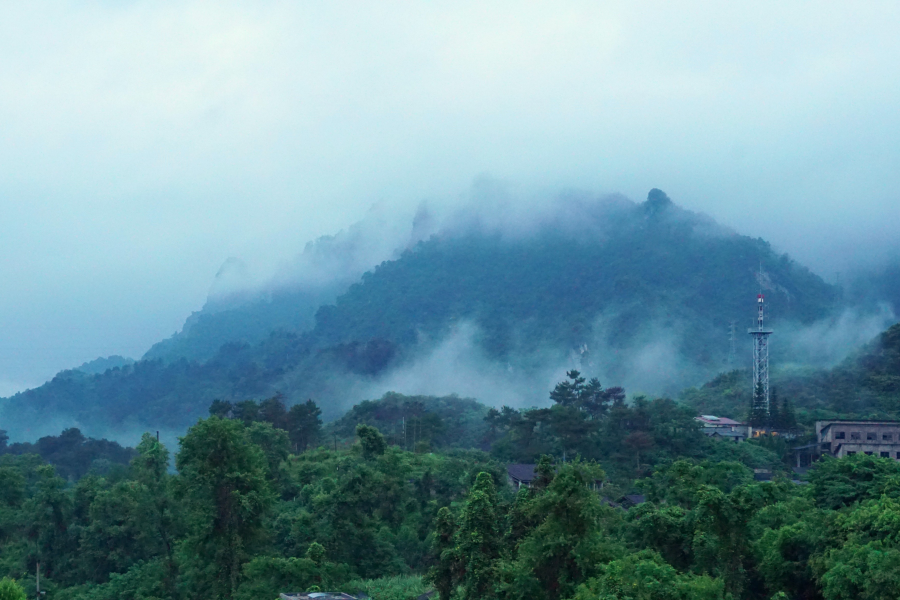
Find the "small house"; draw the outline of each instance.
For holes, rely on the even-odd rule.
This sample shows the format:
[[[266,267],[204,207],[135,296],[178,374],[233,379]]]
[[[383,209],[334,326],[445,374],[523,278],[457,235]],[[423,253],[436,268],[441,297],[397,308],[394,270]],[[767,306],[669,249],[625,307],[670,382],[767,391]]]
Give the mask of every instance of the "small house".
[[[726,417],[720,417],[712,415],[702,415],[694,419],[700,423],[702,432],[709,437],[720,440],[727,440],[734,443],[738,443],[747,439],[752,436],[752,427],[747,424],[736,421]]]

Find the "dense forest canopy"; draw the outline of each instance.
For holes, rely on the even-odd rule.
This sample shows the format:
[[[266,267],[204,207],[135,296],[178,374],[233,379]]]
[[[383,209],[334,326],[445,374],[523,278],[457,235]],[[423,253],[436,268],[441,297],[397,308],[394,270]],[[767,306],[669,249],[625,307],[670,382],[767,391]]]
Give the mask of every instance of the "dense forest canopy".
[[[130,454],[128,466],[61,477],[58,469],[90,442],[72,431],[34,447],[56,444],[57,452],[46,457],[56,468],[32,453],[0,453],[0,592],[17,599],[35,595],[38,562],[46,600],[273,599],[281,592],[332,590],[384,600],[411,600],[430,590],[442,600],[745,599],[794,598],[798,599],[895,598],[900,585],[900,547],[893,524],[900,516],[900,462],[863,455],[821,461],[799,482],[777,451],[777,440],[759,439],[737,444],[715,441],[702,434],[691,409],[662,398],[625,398],[625,391],[572,371],[549,393],[550,408],[490,410],[471,399],[389,396],[359,405],[325,429],[314,401],[287,407],[281,397],[235,403],[217,400],[181,440],[173,461],[168,449],[149,433]],[[507,477],[506,463],[535,461],[532,485],[516,489]],[[418,427],[420,437],[410,444],[409,429]],[[761,469],[772,481],[756,481]],[[399,418],[408,430],[393,428]]]

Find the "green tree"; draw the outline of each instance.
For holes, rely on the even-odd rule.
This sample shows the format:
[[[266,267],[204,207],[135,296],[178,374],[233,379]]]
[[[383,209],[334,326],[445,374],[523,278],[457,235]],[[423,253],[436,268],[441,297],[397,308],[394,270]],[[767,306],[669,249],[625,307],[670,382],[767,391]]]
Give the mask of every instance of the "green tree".
[[[581,398],[584,387],[585,379],[578,370],[571,370],[566,373],[567,379],[557,384],[554,389],[550,394],[550,398],[557,404],[565,406],[573,406],[577,407],[580,403]]]
[[[777,391],[775,387],[772,387],[769,405],[769,411],[767,423],[768,427],[775,430],[782,429],[784,428],[783,418],[780,412],[780,407],[779,405]]]
[[[37,490],[28,503],[26,510],[29,519],[28,534],[35,545],[35,559],[41,561],[43,570],[47,577],[55,577],[59,575],[62,579],[67,575],[74,576],[76,569],[74,564],[77,551],[77,541],[69,527],[72,516],[73,505],[72,496],[66,492],[66,482],[56,475],[53,466],[43,465],[35,470],[38,477]]]
[[[234,404],[231,411],[234,418],[241,421],[246,425],[248,425],[256,421],[260,420],[260,408],[258,403],[253,400],[246,400]]]
[[[321,417],[321,409],[310,399],[303,403],[292,406],[288,413],[286,420],[291,442],[295,453],[304,452],[307,448],[315,446],[319,439],[322,425]]]
[[[371,459],[377,456],[383,455],[388,447],[383,436],[377,428],[363,424],[359,424],[356,429],[357,436],[359,440],[362,451],[363,457],[367,459]]]
[[[768,413],[766,405],[765,391],[762,382],[758,382],[755,388],[752,396],[749,414],[749,422],[751,426],[760,428],[765,427],[768,423]]]
[[[242,566],[248,559],[254,547],[264,536],[263,517],[274,499],[264,474],[268,471],[265,457],[260,447],[251,442],[241,422],[211,417],[196,423],[181,440],[181,449],[175,461],[182,477],[180,491],[189,512],[189,533],[183,544],[183,556],[190,567],[191,595],[198,598],[232,598],[240,582]]]
[[[0,581],[0,600],[26,600],[26,595],[24,589],[14,580],[4,576]]]
[[[726,596],[723,581],[705,576],[679,573],[656,553],[645,550],[609,563],[600,567],[600,575],[579,586],[574,600],[620,600],[724,600]]]
[[[218,399],[214,399],[209,408],[209,415],[221,418],[230,418],[232,415],[233,406],[231,402]]]
[[[496,580],[496,561],[500,555],[500,535],[497,493],[491,475],[485,471],[478,474],[460,515],[456,538],[459,555],[463,564],[464,575],[462,581],[464,588],[463,598],[467,600],[486,600],[494,597]]]
[[[600,523],[602,509],[599,496],[592,489],[594,482],[603,478],[604,474],[597,466],[577,462],[561,466],[546,491],[537,495],[530,508],[540,521],[519,545],[518,556],[505,566],[502,586],[504,597],[554,600],[570,597],[579,583],[596,574],[598,565],[611,559],[610,548],[604,539]]]
[[[754,515],[764,507],[785,499],[786,490],[783,486],[792,484],[785,483],[780,486],[772,484],[754,484],[737,486],[732,492],[727,494],[717,487],[703,485],[698,491],[698,504],[695,513],[693,548],[696,570],[724,579],[726,591],[740,598],[748,590],[753,558],[752,535],[750,524]]]
[[[169,464],[169,451],[151,434],[145,433],[136,449],[138,454],[132,461],[132,470],[135,480],[140,486],[140,517],[143,521],[141,529],[146,532],[147,536],[155,539],[162,548],[164,556],[164,587],[170,595],[174,595],[177,576],[177,567],[175,553],[175,542],[180,533],[180,525],[176,517],[177,509],[171,494],[171,478],[168,472]]]
[[[455,542],[456,524],[449,507],[442,507],[437,513],[432,544],[432,552],[435,559],[435,565],[430,568],[427,577],[434,585],[440,600],[450,600],[455,584],[459,579],[461,571],[459,552],[458,554]]]
[[[840,513],[834,521],[832,547],[825,547],[821,555],[812,560],[825,600],[896,600],[900,587],[900,501],[886,496],[867,501],[852,510]]]
[[[264,400],[259,405],[259,410],[258,415],[259,419],[270,424],[274,427],[285,430],[289,429],[288,420],[288,412],[284,403],[284,396],[279,393],[272,397]]]
[[[825,458],[817,463],[815,469],[810,470],[809,477],[811,491],[817,506],[836,510],[862,500],[877,498],[884,494],[893,496],[900,495],[900,463],[863,454],[858,454],[840,459]]]
[[[788,397],[786,396],[782,399],[782,404],[780,410],[780,415],[782,423],[782,427],[787,430],[792,430],[797,428],[796,416],[792,406]]]

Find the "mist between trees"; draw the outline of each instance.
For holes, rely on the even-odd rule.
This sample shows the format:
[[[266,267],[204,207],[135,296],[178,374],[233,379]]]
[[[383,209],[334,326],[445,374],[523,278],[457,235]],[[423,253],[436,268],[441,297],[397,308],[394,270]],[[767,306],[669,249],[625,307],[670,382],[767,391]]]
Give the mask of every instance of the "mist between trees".
[[[41,564],[41,588],[49,599],[274,598],[281,592],[319,589],[369,593],[374,598],[412,598],[432,588],[441,599],[746,598],[890,598],[900,584],[893,560],[900,550],[888,523],[900,514],[900,463],[863,455],[818,463],[804,484],[794,482],[784,441],[768,437],[739,444],[713,441],[701,433],[691,408],[664,398],[626,397],[625,391],[572,371],[550,391],[548,408],[494,410],[468,398],[391,395],[358,405],[338,420],[323,426],[318,406],[311,400],[288,408],[281,397],[235,403],[217,400],[180,441],[173,466],[168,449],[151,434],[103,470],[95,459],[87,473],[69,473],[67,482],[35,453],[0,453],[0,562],[5,588],[34,596],[37,562]],[[513,488],[505,471],[510,461],[537,464],[531,487]],[[59,461],[60,443],[83,453],[97,444],[69,431],[59,438],[52,460]],[[770,472],[772,481],[756,482],[754,471]]]

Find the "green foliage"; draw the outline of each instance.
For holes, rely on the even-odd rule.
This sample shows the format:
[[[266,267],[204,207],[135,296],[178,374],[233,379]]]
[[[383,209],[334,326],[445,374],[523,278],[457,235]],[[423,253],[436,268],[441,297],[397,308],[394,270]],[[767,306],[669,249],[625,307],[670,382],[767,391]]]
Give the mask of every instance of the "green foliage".
[[[460,578],[459,574],[463,568],[461,562],[462,558],[455,544],[456,523],[451,512],[448,507],[442,507],[437,514],[431,550],[436,563],[429,571],[427,577],[430,582],[434,584],[440,600],[450,600],[454,587],[454,582]]]
[[[653,473],[653,468],[680,456],[693,458],[740,462],[752,468],[770,468],[781,463],[780,457],[767,450],[747,444],[726,444],[707,438],[701,432],[693,411],[668,399],[637,397],[626,405],[624,389],[617,387],[603,389],[595,378],[586,385],[577,370],[568,373],[569,381],[560,383],[550,395],[558,400],[551,408],[516,410],[508,407],[488,412],[486,419],[492,443],[491,453],[499,459],[511,462],[529,463],[546,454],[561,460],[576,456],[597,461],[606,471],[613,482],[629,485],[634,479]]]
[[[278,594],[288,591],[301,591],[310,590],[315,586],[323,590],[332,589],[347,578],[347,569],[326,561],[320,554],[315,560],[308,553],[304,558],[260,557],[254,558],[244,565],[243,581],[234,597],[240,600],[254,600],[258,598],[276,598]]]
[[[167,578],[166,567],[162,561],[157,560],[144,563],[137,563],[124,573],[111,575],[108,583],[94,586],[86,586],[82,589],[76,588],[73,595],[74,600],[160,600],[173,597],[167,590],[165,584]]]
[[[798,425],[810,428],[816,419],[859,419],[900,418],[900,324],[896,324],[837,366],[830,369],[803,368],[792,365],[780,366],[776,363],[770,374],[773,387],[777,386],[782,402],[778,407],[781,428],[792,429]],[[681,393],[680,400],[701,413],[738,416],[746,413],[746,407],[751,406],[753,385],[748,371],[733,371],[716,377],[700,388],[688,388]]]
[[[99,440],[85,437],[77,427],[64,430],[59,436],[45,436],[32,443],[23,442],[6,445],[6,431],[0,430],[0,454],[5,453],[18,455],[29,454],[36,454],[55,466],[57,473],[65,479],[75,480],[91,472],[101,471],[105,476],[112,466],[127,465],[135,453],[134,448],[123,448],[120,444],[103,439]]]
[[[755,428],[764,428],[768,426],[770,420],[766,405],[766,400],[764,387],[761,381],[755,385],[749,410],[748,423]]]
[[[491,477],[487,472],[478,473],[475,484],[470,491],[462,510],[456,534],[456,551],[460,559],[464,575],[461,582],[464,588],[463,598],[469,600],[492,598],[496,576],[494,563],[500,556],[500,536],[497,494]]]
[[[507,410],[486,414],[485,428],[505,450],[550,445],[568,457],[564,463],[546,454],[539,458],[531,488],[511,489],[503,465],[481,451],[449,449],[418,454],[390,444],[373,424],[356,423],[360,443],[336,449],[320,447],[292,455],[289,433],[276,425],[290,416],[279,401],[215,407],[220,415],[201,420],[183,437],[171,474],[168,451],[152,436],[145,434],[126,473],[87,475],[75,482],[66,481],[36,455],[0,455],[0,575],[17,579],[28,597],[34,592],[34,569],[39,559],[46,600],[156,600],[186,598],[274,598],[281,592],[324,590],[365,591],[371,598],[415,598],[433,586],[440,600],[759,599],[837,600],[895,598],[900,579],[900,463],[864,455],[819,461],[809,473],[809,485],[796,485],[777,472],[773,482],[755,483],[751,469],[778,465],[774,438],[738,444],[712,442],[699,434],[689,412],[668,400],[598,401],[606,391],[572,371],[553,391],[553,408],[586,429],[563,429],[550,411],[530,429],[514,424],[534,417],[532,412]],[[644,491],[647,501],[627,509],[609,505],[627,491]],[[571,457],[568,446],[598,452],[600,463]],[[653,442],[649,448],[633,442],[637,431]]]
[[[375,600],[414,600],[429,591],[421,576],[395,576],[365,580],[353,580],[341,585],[340,589],[351,595],[355,595],[360,591],[364,592],[371,598]]]
[[[726,598],[723,581],[706,576],[680,573],[668,564],[657,554],[651,551],[642,551],[621,559],[612,561],[600,567],[600,575],[579,586],[573,600],[722,600]]]
[[[21,586],[16,583],[16,581],[7,577],[3,577],[0,581],[0,600],[26,600],[25,592]]]
[[[484,420],[489,408],[475,400],[453,396],[440,397],[424,396],[408,396],[391,392],[376,400],[364,401],[350,409],[344,416],[326,426],[326,435],[346,439],[354,437],[357,424],[365,424],[375,427],[384,434],[387,442],[410,451],[419,442],[426,442],[429,448],[471,448],[480,447],[488,431]]]
[[[300,452],[315,445],[319,439],[322,424],[321,417],[321,409],[309,398],[306,402],[292,406],[286,418],[291,441],[294,452]]]
[[[184,558],[191,566],[189,578],[193,597],[200,598],[232,597],[241,579],[241,566],[264,536],[263,518],[273,499],[269,483],[266,479],[267,465],[262,449],[251,441],[240,422],[212,417],[197,423],[182,440],[176,463],[182,477],[178,492],[193,513],[188,534],[181,547]]]
[[[577,584],[596,574],[599,566],[613,557],[613,549],[605,538],[601,525],[601,517],[604,511],[598,495],[593,490],[594,483],[604,477],[604,473],[594,465],[575,462],[562,465],[545,490],[536,494],[528,509],[537,525],[523,537],[517,548],[517,553],[509,559],[504,569],[503,594],[504,598],[546,598],[552,600],[571,596]]]
[[[381,433],[376,428],[363,424],[359,424],[356,428],[357,437],[359,438],[360,445],[364,458],[371,459],[383,455],[387,447],[387,445]]]
[[[858,454],[841,459],[826,459],[817,464],[817,468],[812,471],[809,476],[812,492],[818,506],[833,509],[837,509],[865,499],[877,498],[885,493],[893,497],[900,496],[900,464],[895,461],[862,454]]]
[[[833,528],[834,546],[812,560],[826,600],[860,599],[865,600],[884,600],[897,597],[897,592],[900,587],[900,501],[885,497],[863,503],[855,510],[838,516]]]

